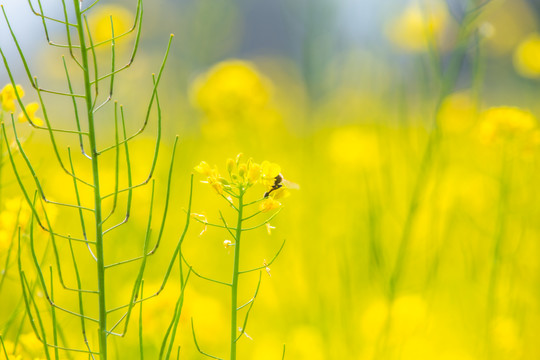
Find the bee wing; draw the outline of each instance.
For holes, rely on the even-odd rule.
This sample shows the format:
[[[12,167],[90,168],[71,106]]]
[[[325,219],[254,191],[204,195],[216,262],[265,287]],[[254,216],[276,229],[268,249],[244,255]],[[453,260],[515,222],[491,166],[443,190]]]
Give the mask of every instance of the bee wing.
[[[282,182],[286,188],[292,189],[296,189],[296,190],[300,189],[300,185],[297,184],[288,180],[284,179],[283,178]]]

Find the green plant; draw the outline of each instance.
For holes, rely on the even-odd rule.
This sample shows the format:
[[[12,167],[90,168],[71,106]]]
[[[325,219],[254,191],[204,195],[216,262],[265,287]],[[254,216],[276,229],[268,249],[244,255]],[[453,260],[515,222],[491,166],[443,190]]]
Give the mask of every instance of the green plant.
[[[230,288],[230,334],[229,338],[230,360],[235,360],[237,356],[237,343],[244,335],[249,337],[246,333],[246,328],[251,311],[257,296],[261,282],[262,270],[264,269],[270,274],[270,266],[276,259],[285,245],[285,240],[269,262],[264,261],[262,266],[244,270],[240,266],[242,243],[244,239],[243,233],[266,226],[270,229],[270,222],[281,210],[280,200],[288,195],[287,187],[289,183],[284,180],[278,165],[266,161],[259,165],[250,159],[244,163],[240,163],[241,153],[235,160],[231,159],[227,160],[227,167],[228,179],[222,177],[217,168],[211,168],[204,160],[194,170],[206,177],[206,181],[227,204],[234,210],[236,217],[234,221],[235,225],[230,225],[221,211],[219,211],[221,224],[208,222],[205,215],[193,214],[194,218],[205,226],[215,227],[226,231],[233,240],[224,240],[224,247],[234,247],[234,257],[231,272],[231,281],[224,281],[204,276],[193,269],[193,274],[205,280]],[[258,281],[252,297],[240,306],[238,297],[240,276],[259,271]],[[250,201],[248,195],[256,183],[261,183],[267,188],[263,196]],[[253,226],[246,226],[247,222],[270,211],[275,212],[260,223]],[[193,319],[191,320],[194,341],[198,351],[205,356],[216,359],[220,358],[202,351],[197,341]],[[239,311],[246,308],[243,322],[238,322]],[[259,204],[259,209],[251,210],[251,214],[245,215],[253,206]]]
[[[181,262],[181,246],[189,225],[189,215],[167,265],[159,288],[150,295],[143,297],[143,280],[149,257],[155,254],[162,240],[168,212],[177,139],[174,144],[169,165],[162,216],[154,230],[155,182],[153,178],[157,165],[162,135],[162,114],[158,93],[158,86],[162,77],[173,37],[171,34],[160,69],[152,78],[152,93],[139,129],[132,134],[128,134],[129,122],[123,106],[112,100],[116,87],[116,75],[130,67],[138,51],[141,35],[143,12],[143,0],[138,0],[133,26],[125,32],[116,35],[114,19],[110,16],[110,37],[96,43],[92,36],[92,27],[86,15],[99,4],[98,0],[83,8],[81,1],[73,0],[71,5],[62,0],[64,19],[58,19],[45,15],[41,1],[37,0],[37,6],[29,0],[28,4],[33,13],[40,18],[49,45],[69,52],[69,63],[77,68],[76,72],[71,70],[64,55],[59,64],[65,73],[67,91],[42,88],[31,70],[31,65],[24,54],[3,6],[2,11],[29,82],[37,95],[43,113],[44,125],[34,114],[38,107],[23,104],[21,92],[4,52],[0,51],[16,100],[23,112],[19,119],[26,120],[36,131],[47,133],[56,162],[73,187],[68,197],[71,201],[52,201],[41,168],[37,166],[22,140],[12,112],[11,119],[2,122],[2,140],[7,143],[14,138],[15,148],[7,147],[7,154],[14,176],[31,211],[28,232],[18,231],[18,266],[26,313],[35,334],[43,344],[43,357],[58,359],[64,351],[69,358],[73,354],[82,353],[89,358],[108,359],[109,355],[108,345],[111,336],[123,337],[126,333],[136,305],[145,301],[158,295],[166,285],[176,261]],[[139,248],[139,256],[108,263],[109,243],[122,240],[113,231],[135,223],[129,221],[136,197],[135,192],[149,185],[150,199],[143,243],[133,244]],[[142,165],[130,156],[130,144],[148,129],[153,111],[157,118],[154,150],[146,177],[139,181],[133,175],[134,168]],[[123,280],[109,275],[112,270],[134,262],[139,262],[128,298],[123,305],[112,307],[108,287]],[[68,346],[63,340],[57,317],[60,312],[79,319],[84,348]],[[67,129],[60,126],[62,120],[49,115],[46,94],[64,98],[66,108],[71,107],[73,112],[73,126]],[[181,273],[181,287],[176,312],[163,340],[162,347],[169,349],[159,357],[170,358],[185,286],[191,272]],[[52,206],[58,208],[64,216],[74,216],[79,222],[76,234],[57,229],[50,214]],[[134,36],[133,46],[128,60],[123,66],[118,66],[117,41],[129,35]],[[76,308],[62,305],[58,302],[58,289],[54,286],[59,282],[64,292],[77,294]],[[41,229],[47,232],[53,255],[53,265],[47,266],[46,253],[35,229]],[[65,26],[66,43],[62,44],[51,39],[50,22]],[[100,72],[103,57],[97,50],[110,46],[110,67],[105,74]],[[42,292],[50,306],[48,316],[51,326],[46,325],[44,312],[39,308],[38,290]],[[30,281],[24,249],[29,249],[31,265],[36,273],[36,281]],[[144,356],[141,322],[139,326],[140,358]],[[114,123],[114,130],[101,129],[97,122]],[[93,329],[97,330],[97,344],[91,340]],[[82,268],[90,256],[93,265],[89,268]],[[108,163],[112,163],[112,174],[105,171]],[[74,147],[79,147],[82,157],[77,157]],[[88,178],[84,177],[84,165],[88,167]],[[109,184],[112,190],[107,193],[104,186]],[[111,133],[113,141],[105,143]],[[12,135],[7,134],[10,123]],[[191,206],[191,189],[188,213]],[[122,206],[126,211],[119,215]]]

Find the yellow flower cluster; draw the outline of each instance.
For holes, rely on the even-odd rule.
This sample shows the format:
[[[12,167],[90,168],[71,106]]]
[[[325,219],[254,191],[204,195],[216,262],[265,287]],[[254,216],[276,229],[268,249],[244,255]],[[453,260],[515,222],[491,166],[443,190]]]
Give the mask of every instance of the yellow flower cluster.
[[[96,9],[96,11],[91,13],[91,15],[89,19],[90,27],[93,31],[92,35],[94,44],[98,44],[111,39],[113,31],[111,24],[111,20],[114,28],[114,35],[117,37],[129,31],[132,26],[134,15],[130,10],[118,5],[106,5]],[[99,50],[103,50],[111,48],[107,46],[102,46],[96,48]],[[118,43],[126,40],[126,37],[121,38],[114,40]]]
[[[412,2],[396,20],[388,25],[386,31],[387,35],[391,42],[403,50],[411,52],[419,52],[426,51],[430,42],[442,37],[447,23],[447,13],[443,4],[437,2],[433,2],[423,8],[419,3]]]
[[[7,249],[9,246],[12,238],[12,234],[15,230],[17,226],[24,227],[27,222],[30,215],[30,211],[20,199],[16,198],[12,198],[3,201],[4,205],[2,211],[0,211],[0,251]]]
[[[536,33],[532,33],[521,42],[515,50],[513,60],[516,71],[523,77],[532,78],[536,78],[540,77],[540,64],[538,60],[540,56],[540,34]]]
[[[11,84],[7,84],[0,92],[0,103],[2,110],[10,113],[14,113],[16,109],[17,93],[20,99],[26,94],[23,89],[19,84],[15,87]],[[35,115],[39,108],[39,104],[33,102],[25,106],[27,117],[23,111],[18,116],[19,122],[25,122],[29,119],[32,123],[38,126],[43,126],[43,120]]]
[[[483,112],[480,121],[480,132],[481,140],[486,143],[507,142],[513,140],[535,140],[540,134],[537,120],[533,114],[529,111],[513,107],[493,107]]]
[[[271,94],[270,82],[261,75],[251,63],[238,60],[230,60],[218,64],[195,80],[192,90],[192,99],[195,105],[204,111],[209,112],[238,112],[251,107],[259,107],[264,106],[269,102]]]
[[[16,92],[21,99],[25,94],[23,88],[18,84],[15,89],[12,84],[7,84],[9,85],[4,86],[0,93],[0,102],[2,109],[7,112],[14,113],[16,109],[15,103],[17,99]]]
[[[261,203],[260,210],[264,212],[279,208],[282,204],[278,201],[289,194],[286,190],[285,181],[282,176],[280,166],[274,163],[264,161],[260,164],[254,162],[251,158],[246,162],[239,162],[243,154],[239,154],[235,160],[230,158],[226,163],[226,168],[229,175],[227,179],[220,174],[217,166],[211,167],[207,162],[203,161],[195,167],[195,171],[206,177],[206,181],[202,181],[207,183],[220,195],[226,196],[225,194],[236,196],[235,190],[239,190],[242,193],[249,188],[258,183],[264,185],[266,189],[264,195],[264,199]]]
[[[8,340],[4,340],[5,351],[9,354],[9,360],[20,360],[27,359],[40,360],[44,360],[44,358],[36,355],[42,354],[43,350],[43,346],[41,342],[34,333],[28,333],[22,334],[19,338],[18,343],[14,343]],[[0,354],[4,355],[4,349],[0,346]],[[4,359],[3,355],[0,359]]]

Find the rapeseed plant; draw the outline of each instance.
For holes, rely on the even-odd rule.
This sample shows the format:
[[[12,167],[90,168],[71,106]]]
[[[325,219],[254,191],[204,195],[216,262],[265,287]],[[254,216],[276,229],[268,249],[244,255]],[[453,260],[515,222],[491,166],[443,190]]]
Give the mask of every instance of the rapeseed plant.
[[[2,89],[0,98],[2,109],[10,114],[10,118],[1,117],[2,145],[6,144],[6,156],[12,168],[11,175],[21,190],[25,204],[19,206],[15,217],[12,202],[5,202],[7,208],[2,210],[2,229],[13,227],[9,251],[16,249],[18,270],[23,300],[15,310],[26,309],[21,325],[10,333],[23,350],[13,349],[15,356],[52,359],[62,356],[107,359],[113,354],[108,348],[110,337],[125,337],[131,317],[139,310],[139,357],[144,356],[142,303],[160,294],[167,283],[176,259],[181,259],[180,251],[189,223],[189,215],[157,288],[149,295],[143,295],[144,277],[149,258],[156,253],[162,239],[168,211],[175,151],[173,147],[164,197],[164,210],[156,230],[152,230],[155,196],[155,182],[152,178],[156,168],[161,138],[161,108],[157,91],[171,45],[171,35],[160,71],[152,76],[152,93],[140,129],[129,134],[129,116],[113,97],[116,76],[131,65],[138,49],[143,11],[142,1],[137,1],[131,27],[126,24],[126,16],[96,14],[93,31],[87,16],[99,8],[98,1],[88,5],[76,0],[69,4],[62,0],[63,18],[51,18],[38,0],[38,9],[29,1],[32,12],[42,20],[43,28],[50,46],[65,49],[79,72],[74,75],[63,55],[57,64],[65,70],[66,92],[42,88],[31,70],[32,66],[26,58],[3,6],[3,16],[29,81],[40,102],[23,103],[24,90],[15,82],[14,74],[3,50],[0,51],[10,83]],[[27,122],[37,131],[44,131],[49,137],[49,145],[71,190],[65,187],[62,201],[52,200],[50,187],[45,185],[43,169],[35,165],[35,158],[27,143],[22,141],[21,129],[17,129],[14,114],[18,105],[21,111],[19,122]],[[151,185],[146,228],[141,244],[136,242],[132,246],[138,249],[138,254],[128,253],[116,256],[111,242],[120,238],[115,234],[128,223],[131,211],[139,197],[136,192],[147,184]],[[157,133],[153,154],[144,179],[137,183],[133,176],[139,164],[131,156],[130,143],[148,127],[153,108],[157,110]],[[186,283],[190,273],[181,273],[174,316],[162,339],[160,358],[171,358]],[[75,115],[72,128],[64,128],[46,105],[46,94],[64,97]],[[132,263],[139,263],[130,277],[131,288],[117,299],[107,293],[112,284],[121,280],[112,273]],[[116,50],[124,37],[135,34],[132,50],[127,63],[119,68]],[[79,321],[80,339],[67,338],[61,319],[65,316],[72,317]],[[65,25],[66,44],[59,44],[51,38],[50,23]],[[96,124],[104,119],[113,125],[113,141],[108,143],[106,135]],[[99,65],[103,57],[96,52],[108,44],[109,68],[105,73]],[[54,222],[55,212],[51,207],[58,207],[67,221]],[[3,336],[13,328],[14,316],[2,328]],[[106,171],[104,165],[112,159],[114,171]],[[29,319],[32,331],[24,335],[25,323]],[[79,221],[78,227],[70,228],[70,217]],[[73,145],[80,147],[79,156],[70,150]],[[41,302],[48,304],[47,311],[41,310]],[[107,80],[106,96],[100,96]],[[73,141],[67,141],[61,135],[71,136]],[[36,114],[41,107],[43,119]]]
[[[204,224],[205,228],[209,226],[226,230],[233,240],[227,240],[223,242],[225,248],[234,248],[234,258],[231,271],[231,281],[223,281],[207,277],[194,270],[194,275],[211,282],[230,288],[230,337],[229,344],[231,360],[237,359],[237,342],[244,337],[252,339],[246,331],[249,315],[258,294],[263,270],[271,277],[270,267],[276,259],[283,248],[285,241],[270,261],[263,260],[261,266],[250,269],[240,269],[242,243],[246,241],[243,233],[267,226],[280,210],[282,205],[280,200],[288,194],[287,188],[290,184],[282,177],[280,165],[266,161],[259,164],[254,162],[251,158],[242,163],[243,155],[239,154],[235,160],[229,158],[226,163],[226,175],[222,176],[217,166],[211,167],[207,162],[203,161],[195,167],[196,171],[205,177],[204,183],[209,184],[216,193],[226,202],[227,206],[234,209],[236,216],[233,222],[227,221],[222,211],[219,211],[221,224],[210,223],[201,214],[192,214],[195,220]],[[259,271],[259,279],[252,298],[240,304],[239,296],[240,276]],[[256,226],[245,226],[249,221],[257,218],[261,215],[272,210],[277,210]],[[197,341],[194,324],[192,318],[192,327],[195,344],[200,353],[210,357],[219,358],[202,350]],[[255,193],[257,184],[262,184],[266,191],[259,190],[254,200],[249,200]],[[239,311],[246,308],[243,322],[239,318]],[[251,210],[251,215],[247,212],[258,204],[260,210]]]

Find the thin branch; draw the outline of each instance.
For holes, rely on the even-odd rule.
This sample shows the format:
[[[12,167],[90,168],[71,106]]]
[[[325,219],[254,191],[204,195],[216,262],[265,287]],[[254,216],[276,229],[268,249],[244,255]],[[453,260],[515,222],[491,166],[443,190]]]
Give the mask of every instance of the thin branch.
[[[285,239],[277,252],[271,260],[270,262],[265,265],[251,269],[242,271],[239,271],[239,274],[243,274],[248,273],[259,270],[264,269],[270,266],[277,258],[281,252],[285,245],[286,241]]]

